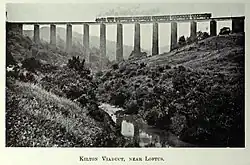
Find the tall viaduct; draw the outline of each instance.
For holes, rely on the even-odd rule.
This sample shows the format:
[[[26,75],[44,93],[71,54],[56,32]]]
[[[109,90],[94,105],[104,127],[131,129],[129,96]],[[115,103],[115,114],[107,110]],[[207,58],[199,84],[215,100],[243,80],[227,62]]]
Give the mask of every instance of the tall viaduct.
[[[67,52],[70,53],[72,48],[72,25],[83,25],[83,45],[85,49],[86,58],[86,62],[89,62],[89,25],[100,25],[100,48],[101,56],[104,57],[106,56],[106,26],[110,24],[117,24],[117,33],[116,56],[116,60],[119,61],[123,60],[123,24],[134,24],[135,28],[134,29],[134,52],[141,52],[140,33],[140,24],[152,24],[153,28],[152,39],[152,55],[159,54],[159,42],[158,23],[171,23],[171,39],[170,37],[171,42],[170,51],[177,45],[177,26],[179,22],[190,22],[190,36],[191,38],[196,36],[197,28],[197,22],[210,22],[210,35],[213,36],[217,35],[217,21],[224,21],[228,20],[232,21],[232,33],[239,32],[244,32],[244,24],[245,16],[240,17],[220,17],[205,19],[193,19],[177,20],[145,21],[117,22],[108,22],[110,21],[102,22],[50,22],[11,22],[7,21],[7,30],[14,29],[20,33],[22,33],[23,29],[23,25],[34,25],[34,35],[33,39],[35,43],[40,43],[40,30],[39,25],[50,25],[50,44],[56,47],[56,25],[66,25],[66,45],[65,47]]]

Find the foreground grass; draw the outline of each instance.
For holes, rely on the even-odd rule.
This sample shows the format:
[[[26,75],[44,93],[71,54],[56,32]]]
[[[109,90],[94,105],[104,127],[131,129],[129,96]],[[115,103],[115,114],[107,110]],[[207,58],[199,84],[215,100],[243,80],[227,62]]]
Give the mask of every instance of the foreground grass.
[[[48,92],[36,85],[29,83],[17,82],[7,89],[6,128],[6,146],[11,146],[20,147],[24,146],[49,147],[55,146],[64,147],[74,147],[93,146],[97,137],[101,134],[102,130],[90,117],[86,115],[86,110],[82,109],[75,103],[67,99],[60,97]]]

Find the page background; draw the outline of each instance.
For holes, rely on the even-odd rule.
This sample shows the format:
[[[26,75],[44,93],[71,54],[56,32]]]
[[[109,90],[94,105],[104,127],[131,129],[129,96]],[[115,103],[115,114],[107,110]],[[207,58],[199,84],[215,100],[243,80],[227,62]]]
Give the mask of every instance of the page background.
[[[249,138],[249,116],[248,107],[250,107],[248,100],[249,96],[249,66],[246,64],[250,63],[249,48],[246,46],[245,53],[245,85],[246,83],[245,92],[245,111],[246,121],[245,125],[246,129],[246,145],[245,149],[233,149],[227,148],[223,149],[201,148],[197,149],[187,148],[162,148],[158,149],[154,148],[139,148],[141,149],[134,148],[128,149],[130,148],[5,148],[5,72],[5,3],[18,3],[22,2],[17,0],[11,1],[1,2],[1,13],[0,20],[2,24],[0,27],[0,35],[2,39],[0,47],[1,54],[0,59],[1,64],[0,75],[2,79],[0,82],[1,97],[0,126],[0,164],[7,165],[75,165],[82,164],[80,165],[109,164],[127,164],[143,165],[150,164],[185,165],[228,165],[250,165]],[[79,162],[79,156],[122,156],[126,158],[130,156],[163,156],[166,162],[105,162],[101,161],[93,162]],[[247,3],[247,0],[212,0],[208,1],[204,0],[197,1],[183,0],[173,0],[169,1],[161,0],[137,0],[136,3],[185,3],[223,3]],[[71,1],[67,0],[62,1],[56,0],[51,1],[47,0],[44,1],[40,0],[25,0],[25,2],[39,3],[37,2],[48,3],[103,3],[103,0],[92,0],[85,1],[75,0]],[[250,5],[246,4],[245,9],[245,36],[246,44],[250,46],[248,33],[249,27],[249,23],[248,23],[250,12]],[[120,2],[133,3],[133,0],[110,0],[105,2],[119,3]]]

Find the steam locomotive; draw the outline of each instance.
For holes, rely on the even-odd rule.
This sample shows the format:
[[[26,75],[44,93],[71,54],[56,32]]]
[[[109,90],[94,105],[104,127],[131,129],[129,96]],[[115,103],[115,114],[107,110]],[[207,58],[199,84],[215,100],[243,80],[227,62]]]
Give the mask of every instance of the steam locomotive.
[[[99,23],[106,22],[126,22],[141,22],[158,21],[162,21],[185,20],[195,20],[210,19],[212,15],[211,13],[206,13],[202,14],[186,14],[174,15],[170,15],[152,16],[139,16],[121,17],[106,17],[96,18],[96,20],[95,21]]]

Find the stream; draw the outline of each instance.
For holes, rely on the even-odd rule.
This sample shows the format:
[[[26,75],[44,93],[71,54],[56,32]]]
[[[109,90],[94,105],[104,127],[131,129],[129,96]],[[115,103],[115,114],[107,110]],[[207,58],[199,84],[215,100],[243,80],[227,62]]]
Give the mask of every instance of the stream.
[[[137,138],[140,147],[171,147],[171,145],[168,140],[170,135],[168,131],[158,129],[158,128],[148,125],[146,122],[139,118],[135,115],[128,115],[124,114],[120,115],[116,112],[120,112],[125,111],[121,108],[118,108],[109,104],[103,103],[99,106],[99,107],[110,115],[112,119],[116,124],[117,125],[121,125],[121,133],[129,144],[131,142],[136,138]]]

